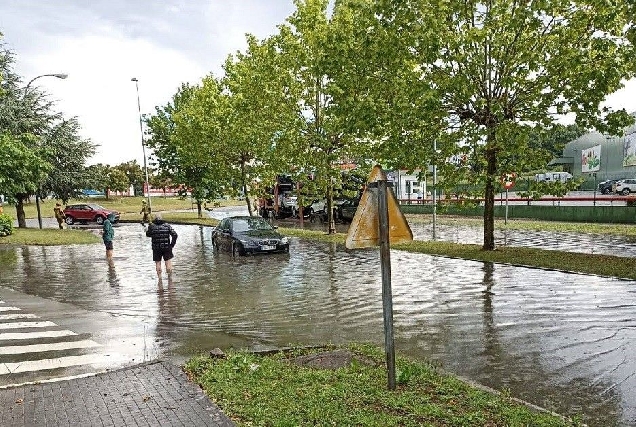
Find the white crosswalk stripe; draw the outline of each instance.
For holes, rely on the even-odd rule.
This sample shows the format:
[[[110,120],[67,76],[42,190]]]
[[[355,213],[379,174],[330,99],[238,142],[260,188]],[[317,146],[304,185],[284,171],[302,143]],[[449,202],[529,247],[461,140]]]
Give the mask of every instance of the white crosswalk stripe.
[[[0,323],[0,330],[5,329],[13,329],[34,328],[42,328],[46,327],[57,326],[55,323],[48,321],[43,321],[41,322],[20,322],[4,323]]]
[[[51,321],[42,320],[35,314],[22,312],[21,308],[13,306],[6,305],[4,301],[0,301],[0,387],[4,388],[10,385],[36,381],[47,381],[58,378],[67,378],[76,375],[82,376],[102,370],[106,360],[117,359],[118,354],[106,355],[93,352],[101,347],[97,342],[82,336],[73,331],[61,328],[58,324]]]
[[[33,353],[55,351],[62,350],[86,348],[97,347],[100,345],[92,340],[82,340],[80,341],[68,341],[55,343],[39,344],[0,347],[0,355],[5,354],[18,354]]]
[[[4,314],[0,315],[0,321],[6,320],[25,319],[33,319],[37,318],[37,316],[33,314],[27,313],[16,313],[14,314]]]

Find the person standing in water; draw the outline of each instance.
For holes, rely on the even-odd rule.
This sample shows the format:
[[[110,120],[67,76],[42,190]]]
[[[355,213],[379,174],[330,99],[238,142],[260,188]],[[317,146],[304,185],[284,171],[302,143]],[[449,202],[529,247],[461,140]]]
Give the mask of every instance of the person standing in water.
[[[143,214],[142,220],[142,224],[150,223],[150,219],[151,209],[148,205],[147,201],[145,200],[146,199],[142,200],[142,208],[139,214]]]
[[[113,213],[109,213],[107,217],[103,222],[102,229],[102,236],[104,244],[105,244],[107,260],[112,261],[113,248],[114,230],[112,223],[115,217]]]
[[[156,214],[154,219],[146,231],[146,236],[152,238],[152,242],[153,260],[156,264],[156,269],[158,277],[161,277],[162,271],[161,261],[164,260],[166,271],[169,276],[173,270],[171,259],[174,257],[172,250],[176,243],[178,235],[174,229],[167,223],[163,220],[161,214]]]
[[[61,205],[58,201],[55,205],[54,210],[54,214],[56,219],[58,223],[59,229],[63,229],[63,223],[65,219],[65,215]]]

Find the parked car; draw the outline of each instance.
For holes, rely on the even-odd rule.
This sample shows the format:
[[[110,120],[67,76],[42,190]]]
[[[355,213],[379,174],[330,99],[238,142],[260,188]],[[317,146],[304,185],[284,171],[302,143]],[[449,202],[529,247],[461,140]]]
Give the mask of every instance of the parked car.
[[[359,204],[359,199],[345,199],[337,208],[337,218],[343,222],[350,222],[352,221]]]
[[[616,179],[609,179],[599,183],[597,187],[598,191],[602,194],[609,194],[613,192],[614,192],[614,184],[615,184],[620,180]]]
[[[282,235],[266,220],[259,216],[235,216],[225,218],[216,226],[212,232],[212,243],[215,251],[223,250],[231,253],[234,255],[243,255],[263,253],[284,252],[289,252],[289,241],[288,237]]]
[[[87,223],[88,222],[96,222],[100,226],[110,213],[114,213],[115,217],[114,222],[118,222],[120,218],[120,213],[116,211],[105,208],[97,204],[87,203],[80,203],[78,204],[72,204],[67,206],[64,210],[66,224],[71,225],[77,222]]]
[[[636,192],[636,179],[622,179],[624,180],[619,180],[616,184],[616,188],[615,190],[617,194],[626,195],[627,195],[633,192]]]

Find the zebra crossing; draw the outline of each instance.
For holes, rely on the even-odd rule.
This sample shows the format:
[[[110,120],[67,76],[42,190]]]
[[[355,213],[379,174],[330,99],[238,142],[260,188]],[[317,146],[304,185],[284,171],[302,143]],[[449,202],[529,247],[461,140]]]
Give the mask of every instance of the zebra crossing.
[[[39,318],[36,314],[23,312],[22,308],[6,304],[0,299],[0,388],[24,383],[48,381],[91,374],[105,370],[104,355],[100,350],[101,345],[91,339],[90,334],[80,334],[62,327],[51,321]]]

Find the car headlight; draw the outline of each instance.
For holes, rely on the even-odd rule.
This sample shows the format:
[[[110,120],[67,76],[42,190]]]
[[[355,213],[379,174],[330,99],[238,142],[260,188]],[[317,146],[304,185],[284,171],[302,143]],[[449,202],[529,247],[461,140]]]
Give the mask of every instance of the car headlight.
[[[252,247],[257,246],[256,242],[255,242],[252,240],[244,239],[240,239],[240,241],[243,245],[245,247]]]
[[[283,244],[288,244],[289,242],[289,238],[287,237],[283,237],[282,239],[281,237],[280,243]]]

